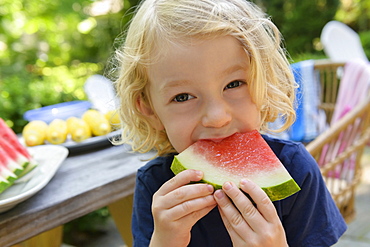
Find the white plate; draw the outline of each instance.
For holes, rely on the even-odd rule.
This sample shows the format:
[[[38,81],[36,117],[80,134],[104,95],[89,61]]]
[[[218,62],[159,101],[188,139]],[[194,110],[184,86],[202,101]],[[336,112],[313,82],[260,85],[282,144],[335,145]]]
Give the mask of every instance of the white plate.
[[[42,145],[29,148],[28,149],[38,165],[32,172],[31,170],[32,176],[27,181],[19,183],[19,182],[14,184],[2,193],[0,195],[0,213],[8,210],[12,208],[21,202],[29,198],[35,194],[39,191],[49,182],[56,172],[59,167],[68,155],[68,149],[62,146],[54,145]]]

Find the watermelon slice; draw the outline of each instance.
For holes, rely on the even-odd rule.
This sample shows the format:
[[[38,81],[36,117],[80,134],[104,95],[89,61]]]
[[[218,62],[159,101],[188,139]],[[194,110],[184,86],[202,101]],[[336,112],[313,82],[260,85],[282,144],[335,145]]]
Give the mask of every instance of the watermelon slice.
[[[1,193],[10,186],[11,186],[12,182],[11,182],[7,179],[4,178],[8,176],[7,174],[3,172],[2,167],[0,167],[0,193]]]
[[[26,148],[19,142],[17,137],[10,127],[7,126],[4,121],[0,117],[0,193],[12,185],[15,181],[29,172],[34,169],[37,165],[35,161],[34,161]]]
[[[14,174],[8,172],[11,172],[8,170],[4,171],[1,166],[0,168],[0,193],[1,193],[13,184],[15,179],[13,178]]]
[[[9,158],[7,154],[4,150],[0,148],[0,193],[2,192],[14,183],[14,181],[18,178],[18,174],[20,174],[23,170],[23,168]]]
[[[202,182],[209,183],[219,190],[226,181],[231,181],[238,185],[241,179],[245,178],[253,181],[263,189],[272,201],[281,200],[299,191],[299,187],[265,141],[257,130],[241,134],[237,133],[218,142],[210,140],[201,140],[195,143],[179,154],[176,155],[171,166],[171,170],[176,174],[187,169],[194,169],[203,171],[204,175]]]
[[[27,158],[22,154],[17,151],[14,146],[10,145],[10,143],[2,137],[0,135],[0,149],[2,149],[6,152],[9,157],[10,158],[20,165],[23,168],[27,167],[29,163],[29,159]]]
[[[17,176],[22,173],[22,171],[25,169],[11,158],[7,152],[0,146],[0,163],[1,165],[9,170]]]
[[[0,136],[9,142],[18,152],[24,156],[29,159],[31,159],[31,157],[25,146],[21,145],[16,134],[14,132],[10,127],[8,127],[4,120],[1,117],[0,119]]]

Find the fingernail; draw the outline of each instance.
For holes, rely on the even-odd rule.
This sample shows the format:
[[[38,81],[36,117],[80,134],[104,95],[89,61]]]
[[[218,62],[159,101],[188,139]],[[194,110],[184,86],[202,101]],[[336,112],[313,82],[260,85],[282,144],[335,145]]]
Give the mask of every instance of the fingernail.
[[[198,170],[195,171],[197,176],[200,177],[204,176],[203,175],[203,172]]]
[[[248,180],[243,178],[244,179],[241,179],[240,183],[241,185],[245,185],[250,181]]]
[[[211,185],[207,185],[207,190],[208,188],[209,192],[213,192],[214,191],[214,187]]]
[[[222,190],[217,190],[214,194],[218,199],[222,199],[224,196],[224,192],[223,194]]]
[[[223,189],[228,190],[232,188],[232,184],[229,182],[225,182],[227,183],[224,183]]]

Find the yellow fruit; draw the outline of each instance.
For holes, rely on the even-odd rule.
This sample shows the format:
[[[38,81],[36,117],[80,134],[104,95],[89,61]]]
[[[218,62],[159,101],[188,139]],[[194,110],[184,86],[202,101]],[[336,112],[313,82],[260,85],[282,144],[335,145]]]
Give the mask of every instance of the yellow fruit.
[[[91,137],[91,130],[89,125],[82,119],[75,117],[71,117],[69,118],[68,118],[66,122],[67,122],[68,133],[71,135],[72,140],[76,142],[80,142],[87,139]]]
[[[106,135],[107,134],[111,132],[111,127],[108,121],[105,117],[104,114],[96,110],[92,109],[90,109],[83,114],[82,118],[90,127],[93,135],[98,136]]]
[[[110,110],[105,114],[105,118],[107,119],[111,126],[113,130],[115,130],[120,129],[121,125],[119,113],[117,110]]]
[[[59,144],[64,143],[67,137],[68,132],[67,128],[67,124],[65,120],[59,119],[54,119],[49,125],[46,131],[46,140],[52,144]]]
[[[46,131],[48,127],[48,125],[43,121],[39,120],[35,120],[30,122],[23,128],[22,135],[27,146],[34,146],[43,144],[45,140],[46,135]]]

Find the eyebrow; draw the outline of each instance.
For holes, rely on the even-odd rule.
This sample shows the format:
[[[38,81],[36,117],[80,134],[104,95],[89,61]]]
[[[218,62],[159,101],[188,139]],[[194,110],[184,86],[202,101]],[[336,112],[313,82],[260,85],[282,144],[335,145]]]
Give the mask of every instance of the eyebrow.
[[[238,63],[240,64],[236,64],[227,68],[223,71],[221,72],[219,76],[222,77],[240,70],[246,71],[248,67],[248,63]],[[186,85],[191,82],[190,81],[185,79],[186,80],[177,80],[171,81],[171,80],[167,82],[162,86],[160,87],[160,91],[163,92],[168,90],[171,88],[179,87],[180,86]]]
[[[187,80],[176,80],[172,81],[169,81],[165,83],[161,86],[159,90],[160,92],[164,92],[170,89],[171,88],[175,88],[181,86],[186,85],[191,81]]]
[[[246,72],[247,68],[248,68],[248,64],[246,63],[239,63],[241,64],[237,64],[230,67],[224,70],[220,75],[221,76],[225,76],[229,74],[233,73],[237,71],[242,70]]]

